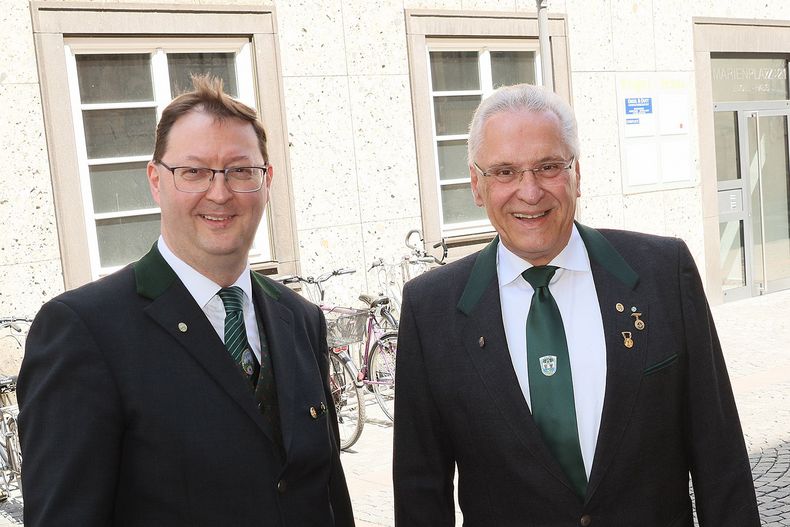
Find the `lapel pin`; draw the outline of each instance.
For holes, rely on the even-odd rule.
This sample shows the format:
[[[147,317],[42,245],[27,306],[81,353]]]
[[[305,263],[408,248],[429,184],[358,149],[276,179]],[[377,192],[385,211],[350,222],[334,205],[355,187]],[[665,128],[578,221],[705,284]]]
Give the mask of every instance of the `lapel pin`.
[[[632,305],[630,309],[632,313],[637,311],[637,307]]]
[[[636,329],[642,331],[645,327],[645,322],[638,318],[643,314],[641,313],[636,312],[631,314],[631,316],[635,318],[634,325]]]
[[[623,342],[624,346],[629,349],[633,347],[634,346],[634,342],[632,338],[632,333],[630,332],[625,332],[625,331],[621,333],[623,337],[624,341]]]
[[[315,407],[311,406],[309,409],[310,416],[314,419],[317,419],[318,415],[317,411]]]
[[[625,309],[623,304],[618,302],[615,306],[616,311],[622,313],[624,310]]]
[[[483,348],[485,345],[485,340],[483,336],[480,336],[478,342],[480,348]]]
[[[179,322],[178,325],[179,332],[186,333],[188,328],[187,324],[183,322]]]
[[[255,366],[255,359],[251,350],[248,348],[242,352],[241,362],[242,368],[244,372],[247,376],[251,376],[254,374]]]

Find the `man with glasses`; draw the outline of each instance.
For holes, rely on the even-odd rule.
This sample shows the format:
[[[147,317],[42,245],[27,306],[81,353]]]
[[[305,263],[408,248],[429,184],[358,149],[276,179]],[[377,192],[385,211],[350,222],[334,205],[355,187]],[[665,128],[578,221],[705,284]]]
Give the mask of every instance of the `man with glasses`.
[[[110,276],[55,298],[42,308],[31,329],[18,386],[24,470],[25,525],[30,526],[194,526],[201,525],[325,527],[354,525],[349,497],[340,461],[336,417],[328,382],[328,363],[325,324],[320,310],[285,287],[249,270],[248,254],[268,200],[273,173],[267,154],[266,133],[253,110],[223,93],[220,79],[196,76],[194,91],[177,97],[164,111],[157,128],[154,156],[147,169],[151,192],[161,209],[161,237],[144,258]]]
[[[688,473],[694,482],[696,512],[701,526],[756,527],[760,524],[747,454],[729,380],[698,272],[686,246],[681,240],[613,230],[597,230],[574,222],[580,175],[576,121],[569,106],[555,94],[533,85],[518,85],[497,90],[480,104],[469,127],[468,156],[474,202],[484,208],[498,235],[484,250],[412,280],[404,289],[398,351],[398,396],[395,401],[394,460],[395,522],[398,527],[439,527],[455,525],[453,490],[456,466],[459,502],[465,527],[519,526],[694,527]]]

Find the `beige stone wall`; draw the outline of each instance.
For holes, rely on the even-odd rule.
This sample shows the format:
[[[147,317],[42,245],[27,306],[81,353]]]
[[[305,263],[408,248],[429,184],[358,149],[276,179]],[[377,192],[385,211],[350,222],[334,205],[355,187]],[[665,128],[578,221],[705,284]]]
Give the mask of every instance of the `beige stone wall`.
[[[36,313],[42,302],[63,289],[57,233],[55,224],[46,140],[44,136],[42,109],[28,3],[22,0],[1,0],[0,5],[0,114],[0,150],[4,162],[0,188],[0,317],[17,316],[31,316]]]
[[[302,272],[311,274],[342,265],[354,267],[359,272],[336,285],[336,297],[350,301],[362,290],[374,288],[364,272],[374,257],[396,258],[407,252],[401,241],[407,230],[421,226],[421,215],[403,9],[431,9],[535,12],[534,0],[275,0],[297,233]],[[619,227],[684,237],[703,268],[704,245],[700,185],[682,189],[623,195],[614,79],[621,72],[695,72],[691,17],[724,17],[736,19],[790,19],[790,2],[761,0],[558,0],[549,2],[550,12],[567,14],[572,93],[582,140],[582,193],[579,217],[592,226]],[[39,80],[32,37],[29,4],[24,0],[0,0],[0,145],[6,162],[0,192],[0,314],[34,315],[41,303],[64,289],[53,203]],[[694,169],[699,174],[698,138],[692,130]],[[254,0],[232,0],[238,4],[257,4]]]

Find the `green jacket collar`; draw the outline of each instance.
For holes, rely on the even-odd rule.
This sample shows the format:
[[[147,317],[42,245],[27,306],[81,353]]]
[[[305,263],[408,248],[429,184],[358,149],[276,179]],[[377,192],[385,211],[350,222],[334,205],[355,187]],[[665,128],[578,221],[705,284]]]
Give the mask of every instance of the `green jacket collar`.
[[[151,299],[157,298],[168,289],[173,282],[177,280],[177,275],[164,259],[158,249],[155,242],[150,251],[139,260],[133,264],[135,275],[137,293],[142,296]]]
[[[639,276],[601,233],[596,230],[575,222],[577,228],[588,252],[590,259],[600,265],[625,285],[633,289],[639,281]],[[491,282],[496,276],[496,258],[499,236],[497,236],[478,254],[466,285],[457,306],[460,311],[468,315],[470,314]]]
[[[155,243],[147,254],[132,265],[135,273],[136,289],[141,296],[151,299],[157,298],[167,290],[177,279],[177,275],[162,256]],[[253,282],[258,285],[264,293],[276,300],[280,298],[280,293],[275,286],[258,273],[252,271]]]

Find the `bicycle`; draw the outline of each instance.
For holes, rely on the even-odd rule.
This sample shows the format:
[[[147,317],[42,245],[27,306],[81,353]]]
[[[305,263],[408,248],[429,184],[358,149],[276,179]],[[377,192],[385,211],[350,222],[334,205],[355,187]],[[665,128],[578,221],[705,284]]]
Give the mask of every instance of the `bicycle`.
[[[284,284],[301,283],[309,296],[327,316],[327,341],[330,348],[330,386],[338,417],[341,447],[345,450],[351,447],[360,437],[366,418],[365,392],[372,392],[377,403],[386,417],[392,421],[395,389],[395,357],[397,349],[397,332],[389,329],[398,325],[389,308],[389,298],[381,296],[360,295],[360,299],[368,305],[366,309],[338,306],[323,302],[325,294],[323,284],[332,277],[355,272],[351,269],[338,269],[316,277],[287,276],[277,279]],[[359,354],[361,369],[352,357],[351,345],[362,344]]]
[[[386,263],[383,258],[375,258],[367,272],[375,271],[381,294],[387,295],[392,305],[391,310],[395,313],[399,313],[403,285],[409,280],[427,271],[434,265],[444,265],[448,252],[448,248],[444,238],[432,246],[434,249],[442,247],[442,257],[436,257],[425,248],[424,238],[420,230],[412,229],[405,236],[405,246],[410,249],[410,253],[403,256],[397,263]],[[412,240],[416,234],[419,241]]]
[[[0,482],[2,489],[2,499],[6,499],[14,481],[18,483],[22,475],[22,458],[17,425],[17,419],[19,411],[16,399],[16,376],[0,374],[0,471],[2,475]],[[19,352],[20,358],[24,348],[24,342],[27,332],[32,321],[27,318],[0,318],[0,340],[10,339],[13,348]]]

